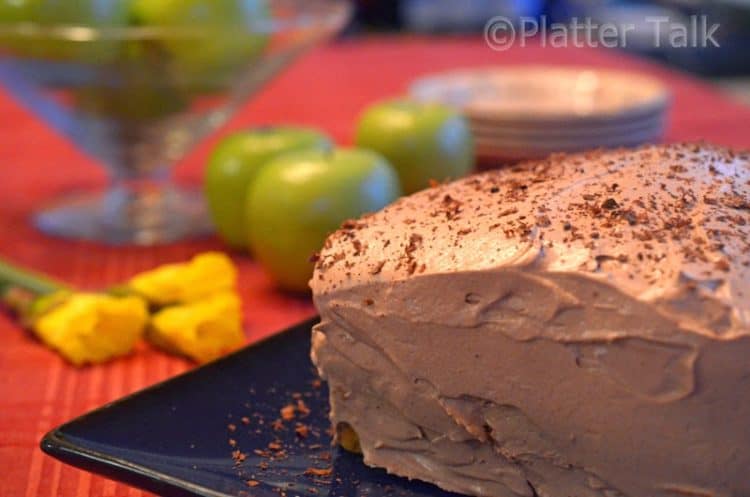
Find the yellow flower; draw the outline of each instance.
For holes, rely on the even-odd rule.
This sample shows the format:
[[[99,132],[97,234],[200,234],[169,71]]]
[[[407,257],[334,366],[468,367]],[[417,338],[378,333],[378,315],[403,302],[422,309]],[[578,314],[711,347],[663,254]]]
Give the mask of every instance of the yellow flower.
[[[142,334],[148,319],[147,305],[141,298],[133,296],[125,297],[115,297],[103,294],[85,293],[71,293],[64,297],[59,293],[55,298],[55,303],[43,307],[33,321],[32,328],[35,334],[47,345],[75,365],[82,365],[88,363],[98,363],[129,353]]]
[[[216,252],[207,252],[196,256],[189,262],[164,265],[153,270],[142,273],[132,278],[128,283],[128,287],[154,304],[161,306],[170,304],[194,302],[220,292],[234,289],[237,281],[237,271],[229,257],[222,253]]]
[[[241,346],[245,340],[242,328],[241,306],[240,299],[232,292],[222,292],[193,303],[168,307],[153,315],[147,334],[147,339],[156,345],[168,351],[184,355],[199,362],[207,362]]]

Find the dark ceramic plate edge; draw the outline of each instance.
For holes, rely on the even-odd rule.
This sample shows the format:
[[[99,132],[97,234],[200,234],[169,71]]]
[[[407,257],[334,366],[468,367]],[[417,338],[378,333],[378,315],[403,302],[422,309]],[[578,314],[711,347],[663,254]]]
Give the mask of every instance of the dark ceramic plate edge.
[[[195,368],[142,389],[88,412],[65,423],[47,433],[40,442],[40,447],[43,452],[67,464],[105,477],[110,478],[158,495],[167,494],[171,497],[193,497],[197,496],[214,497],[225,497],[227,495],[178,478],[172,477],[136,464],[133,464],[119,458],[88,449],[84,449],[67,440],[64,434],[66,428],[113,406],[126,402],[133,397],[161,388],[166,385],[200,373],[209,368],[219,367],[224,362],[233,360],[237,355],[245,354],[248,349],[277,340],[290,331],[304,327],[310,329],[320,320],[317,316],[296,324],[239,350],[229,355],[200,367]]]
[[[179,497],[194,497],[198,495],[208,497],[225,497],[226,494],[216,492],[183,480],[165,475],[111,456],[94,451],[82,449],[67,441],[60,430],[56,429],[49,432],[41,441],[41,449],[46,453],[67,464],[105,477],[110,478],[158,495],[165,495],[168,491],[170,496]]]

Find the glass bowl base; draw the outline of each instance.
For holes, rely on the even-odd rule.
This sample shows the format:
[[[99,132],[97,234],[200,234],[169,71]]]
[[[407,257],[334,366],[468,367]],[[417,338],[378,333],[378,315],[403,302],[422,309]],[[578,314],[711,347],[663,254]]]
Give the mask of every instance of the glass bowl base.
[[[66,198],[55,205],[36,214],[34,223],[45,234],[72,239],[82,239],[116,245],[155,245],[173,242],[193,237],[208,235],[212,229],[201,192],[168,187],[133,190],[125,188],[115,188],[99,194],[84,194]]]

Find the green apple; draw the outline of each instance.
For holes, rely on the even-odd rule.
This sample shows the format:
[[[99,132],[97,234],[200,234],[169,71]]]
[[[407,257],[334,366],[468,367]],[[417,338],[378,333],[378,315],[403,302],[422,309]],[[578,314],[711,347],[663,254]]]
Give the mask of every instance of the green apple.
[[[38,25],[41,36],[36,34],[27,38],[20,34],[14,42],[13,51],[18,55],[43,59],[70,60],[85,63],[99,63],[113,60],[117,55],[118,42],[106,38],[78,39],[54,31],[50,32],[47,27],[62,27],[117,28],[126,27],[128,20],[127,0],[0,0],[0,23],[11,22],[25,22]]]
[[[196,28],[192,31],[165,31],[165,35],[159,41],[166,49],[176,76],[184,80],[185,84],[197,88],[223,86],[244,69],[262,52],[267,42],[267,36],[253,31],[253,26],[268,19],[269,13],[266,0],[133,0],[131,7],[131,20],[135,25],[186,28]]]
[[[219,234],[229,245],[238,248],[245,247],[247,243],[245,213],[246,194],[250,184],[263,166],[272,159],[286,152],[308,149],[327,151],[333,147],[331,140],[324,134],[314,129],[299,127],[270,127],[247,130],[235,133],[223,139],[214,150],[209,158],[205,176],[204,191],[212,218]]]
[[[7,51],[14,54],[23,55],[29,41],[21,35],[12,31],[2,31],[3,28],[7,29],[6,25],[12,25],[20,23],[32,22],[36,6],[39,0],[0,0],[0,53]]]
[[[112,25],[126,25],[128,16],[127,0],[0,0],[0,23],[26,22],[47,25],[63,25],[101,27]]]
[[[0,24],[8,24],[20,22],[31,22],[35,7],[39,2],[39,0],[0,0]]]
[[[419,102],[407,100],[391,100],[372,105],[365,110],[358,121],[355,139],[357,146],[377,151],[389,160],[397,170],[404,190],[408,194],[426,188],[431,180],[441,181],[464,176],[472,169],[474,162],[474,149],[472,135],[467,122],[457,111],[440,104]]]
[[[128,0],[35,0],[36,5],[34,9],[34,21],[46,25],[65,25],[99,27],[126,26],[128,19]]]
[[[338,148],[331,152],[307,151],[285,154],[267,164],[260,172],[251,185],[247,199],[247,226],[251,251],[282,288],[297,291],[305,291],[313,269],[309,257],[321,248],[327,235],[337,229],[344,220],[358,217],[365,213],[379,210],[399,197],[401,192],[397,174],[385,158],[373,151],[349,148]]]

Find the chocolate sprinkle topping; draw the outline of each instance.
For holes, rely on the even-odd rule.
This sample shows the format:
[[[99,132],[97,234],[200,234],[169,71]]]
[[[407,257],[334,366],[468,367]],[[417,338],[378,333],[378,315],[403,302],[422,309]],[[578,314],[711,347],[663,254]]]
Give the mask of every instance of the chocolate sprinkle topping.
[[[319,257],[314,257],[316,274],[311,283],[316,294],[343,289],[373,281],[394,281],[445,272],[488,269],[534,263],[534,271],[602,271],[620,289],[640,295],[656,285],[665,292],[680,290],[686,278],[707,291],[722,295],[726,306],[740,305],[750,314],[747,286],[750,275],[750,154],[706,145],[685,144],[567,155],[556,154],[545,160],[529,162],[433,187],[400,200],[374,215],[355,221],[347,221],[327,241]]]

